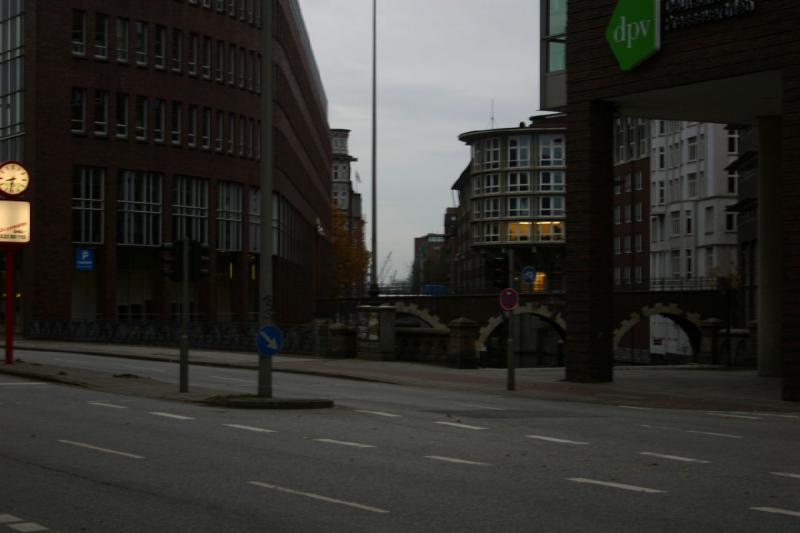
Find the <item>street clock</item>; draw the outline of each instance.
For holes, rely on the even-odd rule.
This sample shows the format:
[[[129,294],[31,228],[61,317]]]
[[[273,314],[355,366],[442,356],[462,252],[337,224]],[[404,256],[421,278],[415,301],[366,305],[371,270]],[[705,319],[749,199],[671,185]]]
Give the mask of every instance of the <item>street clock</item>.
[[[21,163],[14,161],[8,161],[0,164],[0,192],[8,195],[15,196],[21,194],[28,188],[29,182],[29,175],[27,171]]]

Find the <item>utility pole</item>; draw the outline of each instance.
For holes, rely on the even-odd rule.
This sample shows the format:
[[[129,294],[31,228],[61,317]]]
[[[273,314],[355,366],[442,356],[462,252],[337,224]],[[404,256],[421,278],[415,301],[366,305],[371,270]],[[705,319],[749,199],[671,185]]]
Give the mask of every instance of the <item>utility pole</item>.
[[[507,390],[511,391],[515,391],[515,377],[516,363],[513,345],[513,337],[514,315],[513,310],[507,310],[507,319],[507,344],[506,348],[507,368]],[[514,248],[509,246],[508,259],[508,287],[513,289],[514,281]]]
[[[376,172],[377,167],[376,160],[376,139],[377,135],[376,120],[377,116],[376,109],[376,77],[376,53],[377,45],[376,33],[377,27],[376,20],[376,4],[377,0],[373,0],[372,27],[373,31],[372,48],[372,159],[371,163],[372,167],[372,244],[371,281],[369,291],[369,297],[376,300],[379,294],[377,260],[378,256],[377,251],[377,181]]]
[[[181,241],[181,248],[179,252],[182,256],[181,264],[181,322],[180,337],[179,378],[180,376],[179,392],[184,393],[188,392],[188,370],[189,350],[188,333],[189,311],[189,253],[190,241],[188,237],[184,237]]]

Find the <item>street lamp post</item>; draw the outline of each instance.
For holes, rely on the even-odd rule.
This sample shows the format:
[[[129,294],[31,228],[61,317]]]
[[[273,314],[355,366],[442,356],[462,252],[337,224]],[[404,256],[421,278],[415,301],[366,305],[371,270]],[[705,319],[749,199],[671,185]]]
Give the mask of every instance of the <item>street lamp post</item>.
[[[372,185],[372,242],[371,281],[369,291],[370,298],[375,299],[378,297],[379,291],[377,275],[377,260],[378,256],[377,249],[377,203],[376,154],[376,59],[376,0],[373,0],[372,25],[372,93]]]

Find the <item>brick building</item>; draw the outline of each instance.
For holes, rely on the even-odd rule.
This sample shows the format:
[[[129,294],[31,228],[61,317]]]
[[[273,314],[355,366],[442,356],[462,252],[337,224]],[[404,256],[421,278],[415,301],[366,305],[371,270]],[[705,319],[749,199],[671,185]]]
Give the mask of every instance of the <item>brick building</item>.
[[[53,322],[97,320],[114,322],[168,320],[178,311],[178,285],[158,273],[162,245],[185,236],[210,246],[210,275],[193,283],[190,308],[196,321],[241,322],[256,320],[260,295],[271,294],[275,319],[286,324],[310,321],[311,299],[327,290],[324,275],[329,248],[331,149],[325,95],[296,0],[184,0],[127,2],[122,0],[2,1],[0,66],[13,76],[3,81],[0,100],[11,109],[0,125],[0,159],[21,160],[30,171],[31,185],[26,197],[32,204],[33,241],[21,255],[21,307],[26,330]],[[89,270],[77,270],[74,257],[89,249],[95,258]],[[271,268],[261,268],[264,245],[271,247]],[[258,287],[264,271],[271,277],[271,288]]]
[[[628,117],[696,121],[759,127],[758,291],[758,361],[760,374],[783,376],[783,399],[800,401],[800,240],[800,222],[796,215],[800,205],[800,39],[793,27],[800,16],[800,6],[793,2],[763,0],[691,2],[644,0],[638,13],[625,12],[632,3],[610,0],[542,1],[542,108],[568,111],[570,159],[567,200],[570,211],[570,235],[567,256],[569,336],[566,363],[567,379],[582,381],[613,379],[612,260],[613,234],[612,196],[613,164],[609,155],[613,148],[611,134],[615,113]],[[632,38],[626,52],[628,26],[622,26],[622,16],[630,23],[659,29],[646,40]]]

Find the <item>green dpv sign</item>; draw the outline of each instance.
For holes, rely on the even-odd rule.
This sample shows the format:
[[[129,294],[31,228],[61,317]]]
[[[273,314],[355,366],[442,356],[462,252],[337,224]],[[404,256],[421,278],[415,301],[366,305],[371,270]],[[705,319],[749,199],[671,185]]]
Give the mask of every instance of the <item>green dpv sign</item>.
[[[661,0],[619,0],[605,34],[611,48],[622,70],[629,71],[660,50],[661,42],[660,26]]]

